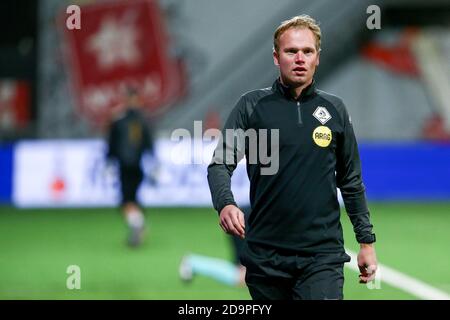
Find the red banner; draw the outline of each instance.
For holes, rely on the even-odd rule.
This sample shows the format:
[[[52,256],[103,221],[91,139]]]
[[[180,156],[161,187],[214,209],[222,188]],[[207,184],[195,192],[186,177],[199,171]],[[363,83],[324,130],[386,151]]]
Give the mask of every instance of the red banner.
[[[30,87],[28,81],[18,80],[0,80],[0,128],[3,130],[12,130],[24,128],[29,123],[30,117]]]
[[[178,99],[185,80],[178,61],[170,57],[168,53],[168,39],[157,3],[151,0],[102,2],[81,7],[81,29],[70,30],[66,27],[65,20],[69,15],[65,13],[63,26],[66,42],[65,51],[70,70],[69,76],[73,86],[77,100],[83,114],[88,115],[93,121],[102,122],[109,118],[112,109],[122,102],[125,87],[129,85],[138,88],[144,103],[150,113],[155,114],[163,112],[165,108]]]

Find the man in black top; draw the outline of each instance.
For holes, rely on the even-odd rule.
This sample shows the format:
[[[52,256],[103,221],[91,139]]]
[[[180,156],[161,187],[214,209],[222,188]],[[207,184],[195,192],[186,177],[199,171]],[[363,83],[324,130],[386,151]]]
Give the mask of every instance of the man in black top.
[[[143,239],[145,221],[142,211],[136,199],[136,192],[143,179],[143,171],[141,167],[141,160],[144,152],[147,151],[153,154],[153,146],[150,128],[140,110],[141,106],[141,102],[138,94],[136,90],[129,88],[127,94],[127,99],[124,112],[116,119],[112,122],[109,133],[109,147],[107,157],[118,161],[121,186],[121,207],[130,230],[128,240],[128,244],[133,247],[140,245]]]
[[[377,263],[374,246],[375,236],[372,231],[361,173],[361,168],[357,145],[350,117],[341,99],[315,88],[313,76],[319,63],[321,32],[314,19],[306,15],[301,15],[284,22],[275,30],[273,56],[275,65],[279,67],[280,75],[271,88],[256,90],[242,95],[226,122],[223,133],[208,169],[208,179],[214,206],[220,215],[220,225],[225,232],[247,238],[243,263],[247,267],[246,282],[253,299],[343,299],[343,264],[351,260],[344,248],[337,189],[341,190],[347,212],[353,225],[356,238],[361,247],[358,257],[361,284],[374,279]],[[247,161],[247,170],[250,181],[251,212],[245,224],[243,212],[236,205],[230,187],[231,176],[237,164],[245,154]],[[268,156],[272,158],[271,164],[267,162]]]

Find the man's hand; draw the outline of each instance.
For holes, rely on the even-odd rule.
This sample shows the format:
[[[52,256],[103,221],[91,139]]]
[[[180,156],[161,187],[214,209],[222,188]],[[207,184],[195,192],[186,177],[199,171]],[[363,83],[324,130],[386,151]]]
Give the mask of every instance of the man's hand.
[[[245,236],[245,224],[244,215],[242,211],[237,207],[233,205],[227,205],[221,210],[220,215],[220,222],[219,224],[226,233],[238,236],[243,239]]]
[[[360,272],[359,279],[360,277],[360,283],[367,283],[373,280],[375,276],[377,268],[377,261],[376,256],[375,249],[372,244],[360,244],[360,251],[357,258],[358,265]]]

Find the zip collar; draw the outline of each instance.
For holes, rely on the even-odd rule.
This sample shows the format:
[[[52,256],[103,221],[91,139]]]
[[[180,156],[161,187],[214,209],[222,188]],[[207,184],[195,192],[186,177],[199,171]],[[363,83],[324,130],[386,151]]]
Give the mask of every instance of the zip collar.
[[[312,81],[311,84],[302,90],[301,94],[298,99],[295,99],[292,95],[289,87],[282,84],[280,80],[280,78],[277,78],[273,84],[272,89],[277,92],[281,94],[286,98],[291,100],[300,101],[307,99],[315,93],[315,80]]]

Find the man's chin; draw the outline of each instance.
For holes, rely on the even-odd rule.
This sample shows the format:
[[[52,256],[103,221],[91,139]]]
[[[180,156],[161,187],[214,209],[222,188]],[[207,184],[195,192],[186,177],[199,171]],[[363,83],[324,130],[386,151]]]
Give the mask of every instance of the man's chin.
[[[300,87],[305,85],[308,81],[308,79],[301,77],[297,77],[293,79],[289,79],[289,87]]]

